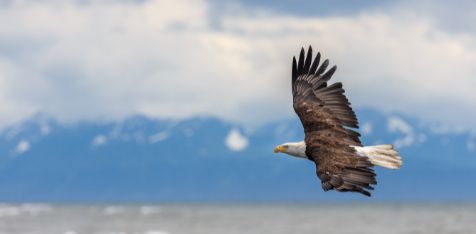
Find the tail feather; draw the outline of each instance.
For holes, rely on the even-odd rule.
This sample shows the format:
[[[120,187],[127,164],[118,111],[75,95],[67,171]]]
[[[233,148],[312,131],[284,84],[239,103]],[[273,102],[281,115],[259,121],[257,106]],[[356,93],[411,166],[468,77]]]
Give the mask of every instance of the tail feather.
[[[402,159],[398,153],[393,147],[393,146],[389,144],[384,145],[364,146],[365,147],[354,146],[354,147],[359,155],[363,156],[368,158],[372,164],[391,169],[399,169],[402,164]]]

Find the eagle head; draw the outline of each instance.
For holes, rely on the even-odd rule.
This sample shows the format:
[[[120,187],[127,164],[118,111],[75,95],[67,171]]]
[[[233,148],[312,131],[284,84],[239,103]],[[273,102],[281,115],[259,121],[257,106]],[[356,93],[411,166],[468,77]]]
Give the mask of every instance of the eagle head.
[[[307,158],[305,151],[306,151],[306,145],[303,140],[300,142],[296,142],[286,143],[276,146],[274,150],[274,153],[284,153],[292,156],[304,158]]]

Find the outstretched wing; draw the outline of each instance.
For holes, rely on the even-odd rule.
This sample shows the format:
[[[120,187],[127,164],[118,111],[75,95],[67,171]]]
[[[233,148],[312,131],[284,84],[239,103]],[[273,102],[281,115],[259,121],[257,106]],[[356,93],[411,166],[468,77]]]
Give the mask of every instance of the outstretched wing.
[[[293,57],[292,77],[293,106],[302,123],[305,133],[306,153],[316,164],[318,176],[321,180],[324,191],[330,190],[359,192],[370,197],[369,191],[373,189],[371,185],[376,184],[375,174],[368,159],[357,155],[353,146],[361,146],[360,135],[351,128],[358,128],[358,122],[356,116],[344,94],[344,90],[341,83],[335,83],[329,86],[327,83],[336,70],[336,65],[326,71],[329,64],[327,59],[319,66],[321,56],[318,52],[316,58],[312,60],[312,49],[310,46],[307,55],[302,48],[298,62]]]

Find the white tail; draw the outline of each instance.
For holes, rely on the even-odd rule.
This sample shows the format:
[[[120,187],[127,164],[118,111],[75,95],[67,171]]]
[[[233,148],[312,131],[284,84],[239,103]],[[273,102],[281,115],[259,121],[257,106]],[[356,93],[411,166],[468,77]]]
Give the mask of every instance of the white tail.
[[[389,144],[379,145],[359,147],[360,146],[353,146],[356,150],[359,155],[364,156],[368,158],[372,164],[391,169],[399,169],[402,164],[402,160],[397,151],[393,147],[393,146]]]

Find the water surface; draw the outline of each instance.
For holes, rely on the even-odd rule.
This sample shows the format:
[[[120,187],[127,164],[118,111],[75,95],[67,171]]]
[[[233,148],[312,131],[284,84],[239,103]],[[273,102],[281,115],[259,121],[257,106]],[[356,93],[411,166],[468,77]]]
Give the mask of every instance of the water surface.
[[[467,234],[476,233],[476,204],[431,205],[415,204],[370,204],[274,205],[60,205],[38,204],[2,204],[0,208],[0,233],[11,234],[23,233],[36,234],[52,234],[56,233],[65,234],[127,234],[131,233],[140,234],[241,234],[266,233],[281,234],[298,233],[305,234],[309,233],[336,234],[348,233],[377,234],[410,233],[414,234],[423,233],[433,234],[444,233],[455,233]]]

